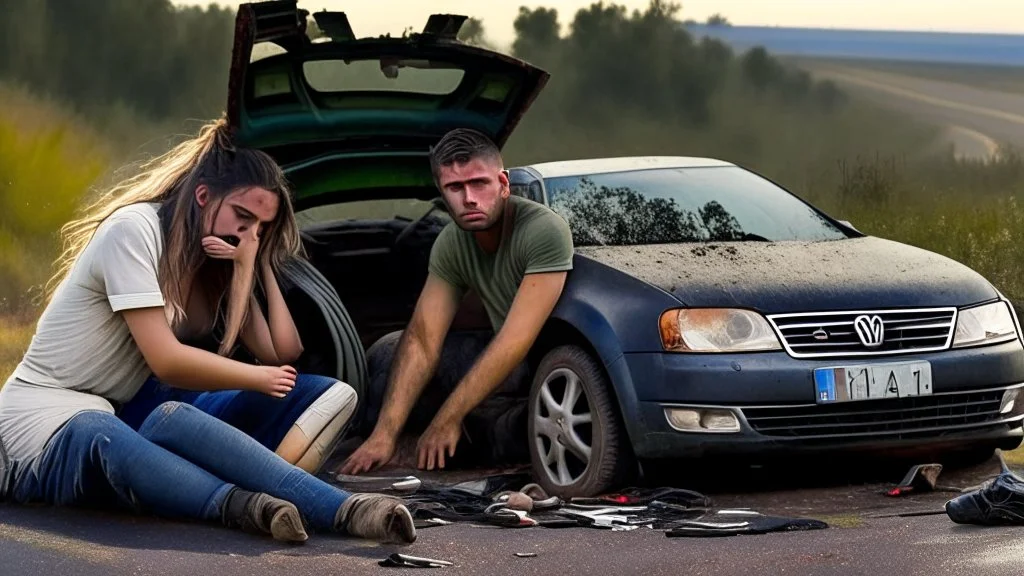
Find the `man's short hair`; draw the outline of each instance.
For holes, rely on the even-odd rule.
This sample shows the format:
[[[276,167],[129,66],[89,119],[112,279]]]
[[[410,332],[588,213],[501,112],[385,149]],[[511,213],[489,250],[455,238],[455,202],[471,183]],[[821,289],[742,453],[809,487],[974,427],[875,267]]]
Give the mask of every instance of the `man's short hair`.
[[[493,141],[485,135],[475,130],[463,128],[459,128],[447,132],[430,151],[430,160],[431,168],[435,182],[439,183],[441,167],[467,163],[475,159],[480,158],[495,160],[501,165],[501,158],[500,151]]]

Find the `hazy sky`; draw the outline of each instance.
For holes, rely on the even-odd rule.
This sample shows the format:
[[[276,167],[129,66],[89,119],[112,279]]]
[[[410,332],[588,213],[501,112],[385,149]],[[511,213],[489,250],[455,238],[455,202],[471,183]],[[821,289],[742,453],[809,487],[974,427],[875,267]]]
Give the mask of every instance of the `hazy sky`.
[[[682,0],[681,17],[701,21],[719,11],[734,24],[912,30],[1024,33],[1024,0]],[[458,13],[483,19],[489,37],[501,44],[509,43],[513,36],[512,22],[520,6],[557,8],[563,28],[570,23],[576,11],[595,2],[589,0],[549,0],[537,2],[510,0],[299,0],[299,6],[313,12],[324,8],[346,12],[357,36],[375,35],[388,32],[399,34],[408,25],[419,31],[430,13]],[[644,10],[649,0],[617,0],[611,3]],[[177,3],[205,4],[209,1],[173,0]],[[236,6],[239,2],[222,0],[216,3]]]

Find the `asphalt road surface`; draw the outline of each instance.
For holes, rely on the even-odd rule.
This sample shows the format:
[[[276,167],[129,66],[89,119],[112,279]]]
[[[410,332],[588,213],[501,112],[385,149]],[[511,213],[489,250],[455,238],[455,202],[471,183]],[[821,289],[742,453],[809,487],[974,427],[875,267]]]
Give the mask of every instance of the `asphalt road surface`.
[[[842,474],[830,468],[826,470],[764,474],[755,471],[716,482],[729,492],[707,491],[719,507],[747,507],[767,513],[817,518],[830,524],[827,530],[713,538],[667,538],[663,532],[642,528],[627,532],[583,528],[557,529],[539,528],[513,529],[461,524],[420,529],[418,541],[407,548],[314,533],[305,545],[282,545],[268,539],[208,525],[104,512],[0,505],[0,575],[44,574],[119,575],[177,574],[224,576],[267,574],[290,576],[334,574],[384,574],[403,570],[378,566],[377,562],[395,551],[455,562],[455,567],[435,569],[441,573],[492,574],[761,574],[872,575],[1019,574],[1024,561],[1024,527],[983,527],[955,525],[944,514],[893,516],[904,513],[936,513],[952,494],[940,492],[893,498],[882,495],[889,483],[876,481],[844,483]],[[944,472],[939,482],[966,488],[994,474],[998,467],[992,462],[972,469]],[[522,552],[536,553],[536,557],[515,557]]]
[[[831,79],[852,92],[871,99],[883,105],[948,128],[948,138],[955,143],[958,153],[968,156],[987,156],[992,154],[999,143],[1006,143],[1024,149],[1024,94],[1010,93],[950,82],[926,79],[886,72],[857,68],[855,64],[846,65],[802,60],[799,64],[819,79]]]

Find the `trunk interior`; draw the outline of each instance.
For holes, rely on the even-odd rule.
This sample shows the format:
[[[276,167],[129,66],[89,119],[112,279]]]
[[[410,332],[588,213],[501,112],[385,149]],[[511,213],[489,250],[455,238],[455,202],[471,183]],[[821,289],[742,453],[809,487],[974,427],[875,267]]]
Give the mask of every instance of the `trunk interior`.
[[[412,316],[418,297],[427,277],[430,251],[437,236],[450,220],[441,205],[432,210],[427,202],[411,201],[416,203],[419,214],[398,214],[391,218],[352,218],[305,225],[300,221],[304,245],[310,261],[335,289],[353,322],[365,349],[386,333],[404,329]],[[489,327],[488,320],[478,299],[470,293],[466,299],[453,325],[453,329]],[[296,322],[317,324],[315,307],[297,315]],[[301,331],[316,334],[316,327],[299,325]],[[295,302],[301,310],[302,302]]]
[[[412,223],[402,220],[358,220],[338,222],[303,230],[304,242],[310,261],[337,291],[355,325],[365,348],[385,333],[403,328],[411,316],[420,289],[425,281],[430,249],[442,226],[433,217],[428,217],[399,242],[395,239]]]

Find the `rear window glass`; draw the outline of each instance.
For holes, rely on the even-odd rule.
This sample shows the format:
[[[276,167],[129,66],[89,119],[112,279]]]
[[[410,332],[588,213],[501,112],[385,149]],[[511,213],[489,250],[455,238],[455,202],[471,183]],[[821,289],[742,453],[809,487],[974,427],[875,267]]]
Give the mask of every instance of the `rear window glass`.
[[[303,64],[303,70],[306,80],[313,89],[322,92],[368,91],[390,91],[413,92],[428,94],[448,94],[455,90],[463,78],[464,71],[452,64],[434,61],[403,59],[360,60],[348,62],[332,59],[308,61]]]
[[[429,211],[433,206],[431,202],[415,199],[380,199],[348,202],[314,207],[297,212],[296,219],[300,228],[322,224],[350,220],[387,220],[396,219],[413,220],[419,218]],[[450,219],[444,210],[433,210],[433,215],[443,219]]]

